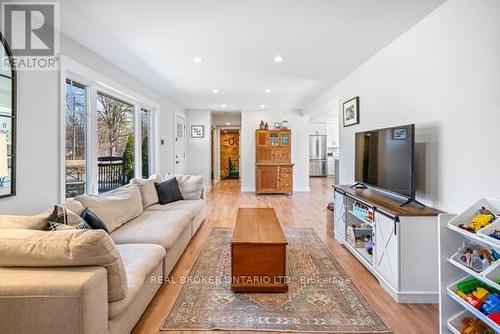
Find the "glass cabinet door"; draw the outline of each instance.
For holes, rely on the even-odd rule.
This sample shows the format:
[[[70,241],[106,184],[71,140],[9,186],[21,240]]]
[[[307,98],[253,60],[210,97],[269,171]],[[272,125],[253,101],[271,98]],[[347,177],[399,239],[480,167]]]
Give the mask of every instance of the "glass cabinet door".
[[[286,132],[285,133],[281,133],[280,138],[280,145],[286,146],[290,145],[290,133]]]
[[[279,133],[277,132],[271,132],[270,135],[270,145],[274,146],[279,145],[280,141],[279,137]]]

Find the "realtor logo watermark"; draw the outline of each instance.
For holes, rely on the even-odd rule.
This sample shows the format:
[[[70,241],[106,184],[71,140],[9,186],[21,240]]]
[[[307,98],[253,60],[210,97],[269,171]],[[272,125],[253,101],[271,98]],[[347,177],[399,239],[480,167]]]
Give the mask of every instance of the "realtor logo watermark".
[[[12,64],[17,70],[59,70],[59,3],[53,2],[6,2],[2,4],[2,29],[5,38],[11,49],[13,55]],[[5,54],[1,60],[3,65],[7,65],[9,59]]]

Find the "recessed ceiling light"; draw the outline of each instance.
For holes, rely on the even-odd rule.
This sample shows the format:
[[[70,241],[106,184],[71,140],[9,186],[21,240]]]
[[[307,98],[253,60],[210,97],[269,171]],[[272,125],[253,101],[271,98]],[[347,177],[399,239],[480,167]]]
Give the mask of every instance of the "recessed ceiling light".
[[[267,88],[265,91],[266,94],[268,94],[272,92],[271,89]]]
[[[275,61],[273,62],[279,63],[283,62],[285,60],[284,56],[280,55],[275,55],[277,56],[274,56],[273,60]]]
[[[226,108],[226,104],[222,104],[221,107],[221,108],[225,109]]]
[[[261,109],[265,109],[266,107],[266,105],[262,104],[260,106]]]
[[[212,91],[214,94],[218,94],[219,93],[219,89],[214,88]]]
[[[201,57],[197,56],[196,56],[192,58],[192,61],[195,63],[202,63],[203,59]]]
[[[228,122],[227,121],[226,125],[229,126],[232,124]]]

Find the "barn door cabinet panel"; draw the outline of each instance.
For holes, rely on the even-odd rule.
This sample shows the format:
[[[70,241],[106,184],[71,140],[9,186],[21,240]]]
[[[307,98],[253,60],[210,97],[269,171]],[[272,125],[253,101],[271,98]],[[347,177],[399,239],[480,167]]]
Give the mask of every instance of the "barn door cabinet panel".
[[[256,194],[263,194],[279,193],[290,194],[293,192],[293,165],[291,162],[291,130],[256,130]]]
[[[399,242],[397,230],[398,226],[394,219],[387,217],[382,214],[375,212],[374,217],[375,224],[374,225],[374,242],[376,246],[374,253],[375,257],[374,265],[382,277],[383,276],[389,284],[395,288],[399,288]]]
[[[335,239],[341,242],[346,239],[346,230],[345,217],[344,194],[335,190],[334,195],[334,231]]]

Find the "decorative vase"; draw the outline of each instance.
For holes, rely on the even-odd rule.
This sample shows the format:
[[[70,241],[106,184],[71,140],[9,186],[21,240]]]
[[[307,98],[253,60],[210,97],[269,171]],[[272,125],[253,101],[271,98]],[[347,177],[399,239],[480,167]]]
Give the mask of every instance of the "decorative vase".
[[[265,127],[264,122],[265,121],[261,121],[260,124],[260,130],[264,130]]]
[[[265,124],[265,128],[263,129],[268,130],[269,128],[269,126],[267,122]]]

